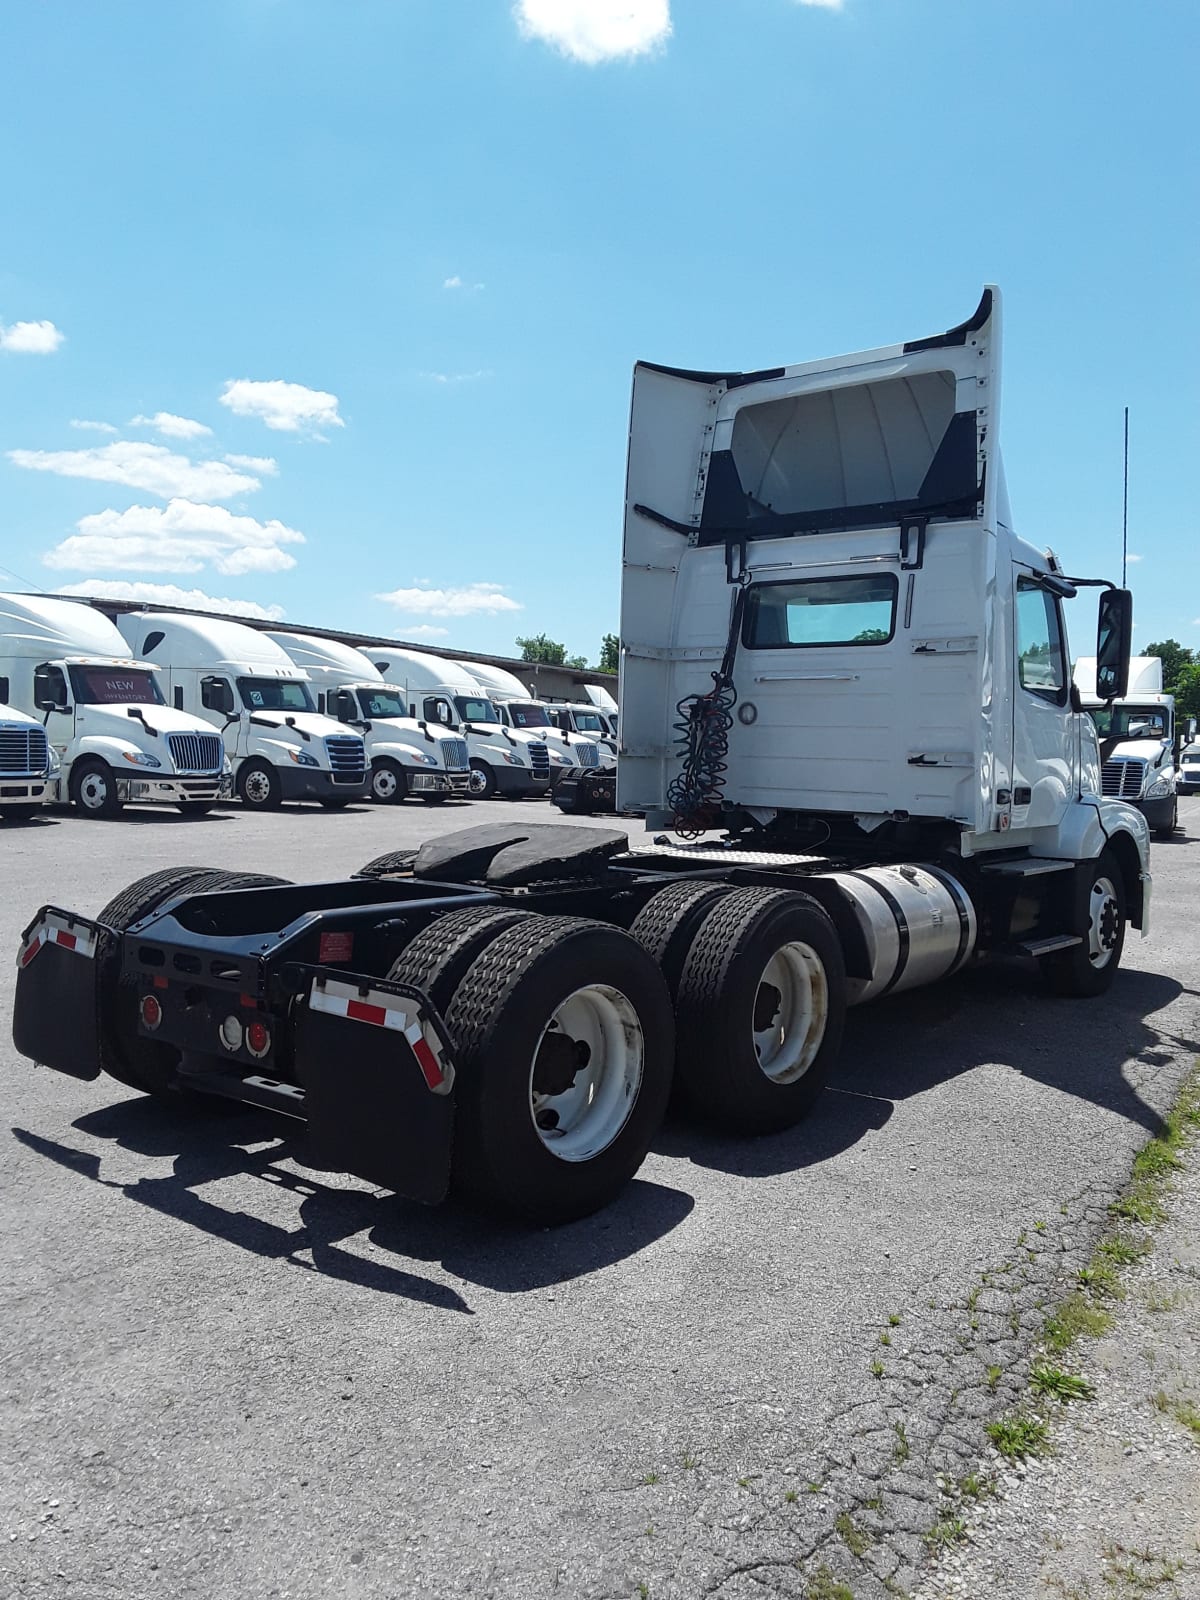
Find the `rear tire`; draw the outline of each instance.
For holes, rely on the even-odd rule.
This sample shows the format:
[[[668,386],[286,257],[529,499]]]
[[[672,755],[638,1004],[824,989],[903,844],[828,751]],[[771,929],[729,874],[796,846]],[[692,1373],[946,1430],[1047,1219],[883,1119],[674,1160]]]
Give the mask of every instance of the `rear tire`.
[[[404,768],[397,762],[388,758],[382,758],[372,764],[370,778],[370,797],[375,803],[391,805],[403,803],[408,794],[407,777]]]
[[[445,1014],[459,1075],[453,1186],[477,1201],[541,1225],[555,1225],[587,1215],[614,1198],[640,1167],[665,1111],[671,1089],[673,1032],[670,1000],[663,979],[644,950],[624,931],[581,919],[538,916],[502,931],[470,966]]]
[[[1110,988],[1122,956],[1126,925],[1126,892],[1119,862],[1111,850],[1105,849],[1093,864],[1083,863],[1076,870],[1072,924],[1066,931],[1080,936],[1082,942],[1044,959],[1045,977],[1053,993],[1066,997],[1093,998]]]
[[[282,804],[282,785],[278,773],[270,763],[255,758],[243,764],[237,775],[237,789],[240,800],[249,810],[260,811],[278,810]]]
[[[726,1129],[764,1135],[791,1127],[812,1108],[840,1048],[846,1004],[845,965],[833,920],[813,898],[800,892],[738,889],[717,900],[702,921],[685,959],[677,990],[679,1037],[675,1072],[688,1103]]]
[[[689,881],[671,885],[655,893],[640,910],[630,927],[630,931],[661,969],[674,1001],[688,952],[697,929],[716,901],[731,892],[730,886],[723,883]]]
[[[175,1074],[176,1054],[173,1048],[138,1035],[138,986],[121,981],[119,967],[119,943],[102,932],[96,954],[100,1064],[107,1074],[128,1087],[147,1094],[166,1094],[177,1088]],[[286,885],[287,879],[198,867],[162,869],[133,882],[102,909],[96,920],[121,932],[186,888],[192,893]]]
[[[1178,828],[1178,803],[1177,796],[1173,804],[1171,819],[1169,824],[1154,831],[1154,837],[1161,841],[1170,840]]]
[[[100,819],[112,819],[121,814],[124,805],[118,795],[115,777],[112,770],[106,762],[98,758],[86,758],[73,764],[69,782],[69,796],[75,807],[86,817]]]
[[[364,865],[354,876],[372,878],[379,878],[392,874],[411,875],[411,869],[418,852],[414,849],[405,849],[382,854]]]
[[[439,917],[414,938],[393,964],[387,976],[392,981],[409,985],[423,991],[437,1010],[444,1015],[461,981],[474,961],[499,934],[518,923],[529,921],[534,914],[491,905],[473,909],[450,912]]]

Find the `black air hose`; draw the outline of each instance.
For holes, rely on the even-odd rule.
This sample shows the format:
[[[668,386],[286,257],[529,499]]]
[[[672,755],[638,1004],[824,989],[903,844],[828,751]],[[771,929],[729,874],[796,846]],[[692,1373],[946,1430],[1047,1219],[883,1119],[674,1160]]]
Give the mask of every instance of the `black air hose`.
[[[729,739],[737,693],[731,677],[746,593],[741,590],[734,605],[725,653],[719,671],[712,673],[713,688],[705,693],[687,695],[676,704],[677,718],[674,726],[682,759],[680,771],[667,787],[667,801],[673,812],[673,830],[683,839],[693,839],[718,823],[723,801]]]

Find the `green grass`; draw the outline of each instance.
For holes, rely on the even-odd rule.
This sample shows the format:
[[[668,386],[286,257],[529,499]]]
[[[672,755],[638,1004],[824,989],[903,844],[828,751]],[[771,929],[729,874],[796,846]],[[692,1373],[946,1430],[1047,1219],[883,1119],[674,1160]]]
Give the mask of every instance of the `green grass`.
[[[699,1466],[699,1459],[693,1456],[689,1453],[685,1453],[682,1458],[682,1467],[686,1470],[691,1470]]]
[[[1095,1255],[1117,1267],[1132,1264],[1147,1254],[1150,1248],[1149,1242],[1132,1239],[1125,1235],[1119,1234],[1103,1240],[1097,1245]]]
[[[901,1325],[901,1315],[893,1312],[889,1314],[888,1320],[889,1326],[896,1327]]]
[[[1052,1350],[1063,1351],[1082,1336],[1097,1337],[1111,1329],[1113,1319],[1110,1313],[1092,1304],[1082,1293],[1076,1292],[1067,1297],[1045,1323],[1045,1339]]]
[[[985,1431],[998,1452],[1009,1459],[1020,1459],[1045,1453],[1048,1447],[1048,1429],[1046,1423],[1020,1414],[1009,1418],[998,1420],[987,1425]]]
[[[1106,1588],[1117,1600],[1131,1600],[1149,1594],[1165,1585],[1175,1586],[1175,1580],[1185,1567],[1181,1560],[1156,1555],[1149,1549],[1131,1550],[1112,1542],[1104,1550],[1105,1571],[1103,1575]]]
[[[882,1379],[885,1370],[883,1362],[876,1357],[871,1364],[871,1374],[874,1379]]]
[[[941,1519],[925,1532],[922,1538],[931,1552],[947,1548],[965,1539],[967,1530],[964,1519],[957,1517]]]
[[[835,1530],[852,1554],[860,1558],[865,1555],[871,1544],[871,1536],[855,1524],[849,1513],[842,1511],[835,1520]]]
[[[990,1390],[995,1391],[1002,1375],[1002,1370],[1000,1366],[993,1365],[988,1367],[987,1372],[987,1382]]]
[[[1157,1410],[1169,1413],[1181,1425],[1190,1432],[1200,1442],[1200,1410],[1189,1400],[1172,1401],[1161,1389],[1151,1398]]]
[[[958,1480],[958,1488],[962,1496],[978,1501],[985,1498],[994,1493],[994,1484],[992,1480],[972,1472],[965,1475]]]
[[[641,1481],[644,1486],[651,1486],[657,1484],[660,1480],[660,1476],[656,1471],[651,1471],[644,1474]]]
[[[879,1343],[883,1346],[891,1346],[891,1334],[885,1330],[879,1334]]]
[[[893,1430],[896,1436],[896,1442],[893,1452],[893,1460],[899,1463],[908,1460],[912,1451],[903,1422],[898,1421],[893,1424]]]
[[[792,1487],[785,1491],[783,1497],[786,1504],[796,1504],[799,1498],[798,1491]]]
[[[852,1590],[845,1584],[835,1579],[827,1566],[822,1565],[809,1581],[806,1600],[855,1600]]]
[[[1080,1376],[1068,1373],[1057,1367],[1046,1364],[1038,1364],[1033,1367],[1031,1373],[1031,1384],[1036,1392],[1046,1395],[1052,1395],[1063,1403],[1078,1399],[1089,1400],[1094,1398],[1094,1389],[1090,1382]]]

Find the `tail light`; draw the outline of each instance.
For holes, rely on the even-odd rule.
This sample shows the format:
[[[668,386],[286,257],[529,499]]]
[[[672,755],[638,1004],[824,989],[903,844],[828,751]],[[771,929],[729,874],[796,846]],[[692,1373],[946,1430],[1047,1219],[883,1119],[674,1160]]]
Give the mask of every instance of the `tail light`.
[[[245,1042],[248,1052],[256,1059],[260,1059],[268,1053],[271,1045],[271,1039],[270,1032],[266,1024],[260,1020],[255,1020],[249,1024],[245,1032]]]
[[[140,1015],[143,1025],[149,1030],[156,1030],[161,1024],[163,1017],[162,1006],[155,996],[148,994],[143,997],[140,1003]]]

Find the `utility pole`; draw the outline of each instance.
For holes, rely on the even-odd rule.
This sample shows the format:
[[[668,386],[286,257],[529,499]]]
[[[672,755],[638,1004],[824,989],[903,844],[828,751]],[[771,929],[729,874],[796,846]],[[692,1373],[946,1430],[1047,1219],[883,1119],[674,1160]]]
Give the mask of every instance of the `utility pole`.
[[[1128,507],[1129,457],[1129,409],[1127,405],[1124,409],[1124,468],[1123,513],[1122,564],[1122,588],[1126,588],[1127,548]]]

